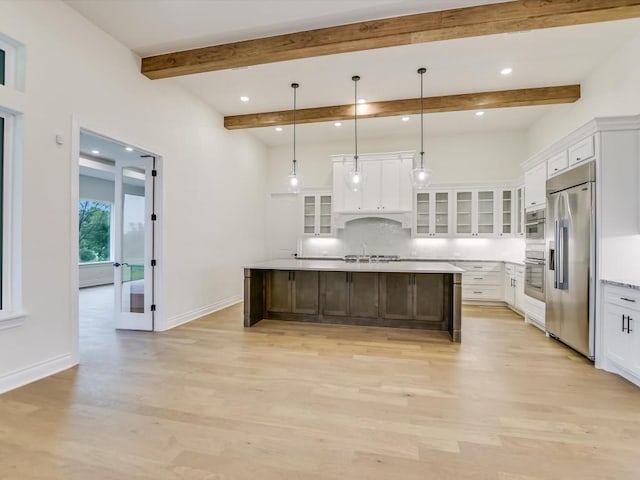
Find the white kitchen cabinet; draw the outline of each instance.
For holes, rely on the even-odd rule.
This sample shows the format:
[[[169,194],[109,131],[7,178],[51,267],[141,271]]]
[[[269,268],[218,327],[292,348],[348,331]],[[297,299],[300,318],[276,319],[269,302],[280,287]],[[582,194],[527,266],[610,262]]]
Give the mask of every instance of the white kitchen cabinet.
[[[561,172],[566,169],[569,165],[568,160],[568,156],[567,151],[563,151],[551,157],[547,161],[547,165],[548,177],[551,177]]]
[[[546,170],[547,166],[545,161],[525,172],[525,206],[526,210],[533,210],[544,207],[546,203],[546,178],[547,180]]]
[[[514,283],[515,275],[515,268],[513,264],[505,264],[503,286],[504,300],[508,306],[513,307],[515,304],[515,287]]]
[[[569,147],[568,152],[568,163],[570,167],[585,162],[594,158],[595,156],[595,139],[593,135],[591,135]]]
[[[478,304],[487,303],[495,304],[503,301],[503,275],[502,262],[456,262],[456,266],[465,270],[462,276],[462,300],[466,303]]]
[[[323,193],[303,194],[303,234],[309,236],[329,236],[333,233],[332,222],[332,197],[330,193],[326,192]]]
[[[525,267],[522,265],[515,265],[515,276],[514,281],[515,297],[514,304],[515,310],[522,314],[525,310],[525,298],[524,285]]]
[[[415,198],[415,209],[414,236],[423,237],[429,237],[446,236],[450,235],[451,204],[450,200],[451,196],[450,192],[446,191],[426,191],[416,193]]]
[[[524,212],[525,212],[524,205],[524,194],[525,190],[524,185],[515,189],[515,233],[514,233],[516,237],[524,237],[524,221],[525,217]]]
[[[510,189],[503,189],[499,191],[499,199],[500,225],[499,236],[513,236],[515,233],[515,211],[514,190]]]
[[[497,196],[495,190],[460,190],[455,192],[454,214],[455,224],[455,234],[461,236],[480,237],[495,236],[498,230],[497,221]]]
[[[381,154],[367,154],[359,156],[359,167],[362,173],[362,186],[358,192],[354,192],[349,189],[345,181],[346,175],[354,168],[353,157],[347,156],[333,156],[333,183],[334,211],[342,213],[363,213],[410,212],[412,208],[413,191],[410,179],[410,174],[413,164],[414,152],[398,152]]]
[[[603,291],[604,308],[603,317],[604,326],[603,333],[604,369],[618,373],[640,386],[640,291],[632,289],[610,285],[605,285]]]

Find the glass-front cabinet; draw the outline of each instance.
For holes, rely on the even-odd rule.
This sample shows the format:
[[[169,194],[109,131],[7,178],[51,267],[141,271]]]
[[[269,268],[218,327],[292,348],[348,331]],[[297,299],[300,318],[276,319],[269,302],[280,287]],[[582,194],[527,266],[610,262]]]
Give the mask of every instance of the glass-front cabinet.
[[[332,196],[328,193],[317,193],[313,194],[307,194],[303,195],[303,234],[311,236],[329,236],[333,234],[332,221]]]
[[[514,233],[514,204],[515,206],[514,197],[514,191],[510,189],[500,191],[501,213],[501,219],[500,236],[512,236]]]
[[[497,212],[496,191],[492,190],[460,190],[455,192],[455,235],[476,237],[481,236],[493,236],[497,234]]]
[[[415,198],[415,224],[414,235],[420,237],[425,237],[448,236],[450,233],[450,192],[444,191],[430,191],[416,193]]]

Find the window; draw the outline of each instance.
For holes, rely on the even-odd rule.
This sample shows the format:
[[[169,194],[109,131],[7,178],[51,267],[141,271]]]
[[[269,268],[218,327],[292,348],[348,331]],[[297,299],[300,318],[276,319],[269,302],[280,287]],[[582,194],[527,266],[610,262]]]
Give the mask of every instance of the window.
[[[6,52],[0,45],[0,85],[4,85],[5,83],[5,72],[6,66],[5,68],[6,58]]]
[[[83,264],[108,261],[112,259],[111,250],[111,229],[112,205],[109,203],[96,201],[85,199],[81,199],[79,203],[79,263]]]

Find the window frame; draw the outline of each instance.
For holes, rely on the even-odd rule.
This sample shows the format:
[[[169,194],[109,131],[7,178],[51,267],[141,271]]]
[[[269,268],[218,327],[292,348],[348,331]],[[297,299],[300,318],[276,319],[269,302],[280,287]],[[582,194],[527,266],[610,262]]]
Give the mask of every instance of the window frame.
[[[22,133],[22,116],[9,111],[0,107],[0,116],[4,119],[3,152],[3,172],[1,189],[2,197],[2,250],[0,254],[2,258],[2,304],[0,310],[0,330],[11,328],[21,325],[26,314],[22,309],[21,233],[21,215],[22,201],[21,178],[22,170],[20,161],[22,153],[20,140]]]
[[[90,262],[81,262],[78,255],[78,266],[114,263],[114,247],[115,235],[114,231],[115,211],[115,202],[113,202],[85,197],[79,197],[78,208],[82,201],[88,201],[96,203],[108,204],[110,206],[109,213],[109,258],[106,260],[102,260]],[[79,240],[78,243],[78,252],[80,248]],[[78,232],[78,240],[79,238],[79,230]]]
[[[4,84],[0,84],[0,87],[16,88],[16,62],[17,58],[16,45],[10,43],[4,35],[0,34],[0,49],[5,52],[4,69]]]

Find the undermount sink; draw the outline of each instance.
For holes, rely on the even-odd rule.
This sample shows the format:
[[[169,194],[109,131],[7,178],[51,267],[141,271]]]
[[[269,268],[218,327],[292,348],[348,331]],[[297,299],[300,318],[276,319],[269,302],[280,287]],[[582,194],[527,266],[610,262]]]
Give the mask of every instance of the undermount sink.
[[[399,261],[399,256],[395,255],[361,255],[351,254],[344,256],[344,261],[352,263],[378,263],[395,261]]]

